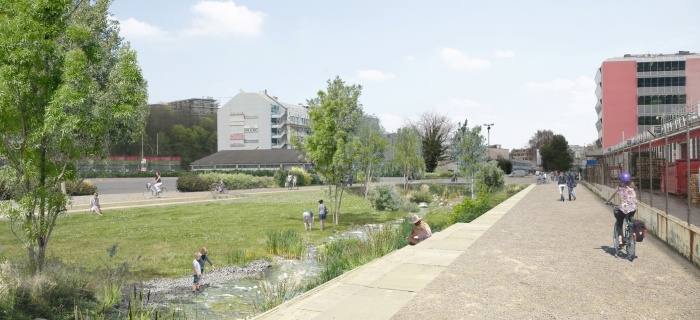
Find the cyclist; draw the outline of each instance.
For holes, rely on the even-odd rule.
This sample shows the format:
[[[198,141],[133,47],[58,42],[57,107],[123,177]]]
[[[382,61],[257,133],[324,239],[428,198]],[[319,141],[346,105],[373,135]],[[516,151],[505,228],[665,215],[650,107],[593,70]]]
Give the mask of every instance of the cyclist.
[[[219,193],[223,192],[225,185],[222,179],[220,178],[219,177],[218,183],[216,189]]]
[[[626,216],[632,219],[637,209],[637,204],[636,193],[634,189],[634,186],[631,182],[631,175],[627,172],[620,173],[620,183],[616,190],[606,202],[608,205],[614,196],[619,194],[620,200],[620,204],[617,209],[614,210],[614,214],[616,219],[616,224],[619,246],[622,247],[622,226]]]
[[[153,181],[154,186],[156,190],[156,195],[159,195],[161,191],[160,187],[162,184],[160,171],[156,171],[156,176]]]

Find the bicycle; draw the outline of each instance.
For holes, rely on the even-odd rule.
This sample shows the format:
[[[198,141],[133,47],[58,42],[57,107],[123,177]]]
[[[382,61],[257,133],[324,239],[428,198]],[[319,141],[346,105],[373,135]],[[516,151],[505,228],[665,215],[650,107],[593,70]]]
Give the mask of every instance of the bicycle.
[[[161,198],[166,196],[167,192],[167,190],[165,187],[161,187],[159,193],[157,190],[156,192],[155,184],[149,183],[147,183],[146,188],[146,189],[143,193],[144,198],[149,199],[153,197]]]
[[[227,194],[229,190],[228,189],[225,185],[221,184],[216,184],[218,185],[213,186],[211,190],[212,194],[216,195],[217,194]]]
[[[635,257],[636,243],[636,239],[635,235],[634,226],[630,219],[629,215],[625,215],[623,223],[622,233],[622,240],[623,242],[621,247],[619,242],[618,237],[619,236],[616,224],[614,226],[613,244],[616,251],[615,254],[619,255],[622,250],[624,249],[628,260],[633,261]],[[615,210],[619,210],[619,206],[608,203],[608,205],[612,205]]]

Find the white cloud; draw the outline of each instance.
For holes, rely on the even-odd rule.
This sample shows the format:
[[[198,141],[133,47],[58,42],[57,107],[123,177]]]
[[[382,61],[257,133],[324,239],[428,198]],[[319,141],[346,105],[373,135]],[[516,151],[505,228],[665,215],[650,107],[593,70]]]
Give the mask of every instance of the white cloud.
[[[524,89],[528,92],[558,92],[568,90],[572,88],[576,85],[576,81],[565,79],[557,79],[547,82],[529,82],[524,85]]]
[[[465,108],[469,109],[479,107],[479,103],[473,100],[469,99],[451,99],[449,102],[450,106],[452,107]]]
[[[120,22],[120,36],[128,40],[133,39],[150,39],[168,36],[167,32],[160,29],[159,27],[150,25],[144,22],[141,22],[133,18],[129,18]]]
[[[266,14],[262,12],[251,11],[246,6],[238,5],[232,1],[200,1],[190,9],[197,15],[192,21],[193,26],[184,33],[188,35],[207,35],[224,36],[231,35],[245,37],[256,37],[261,33]]]
[[[513,58],[515,57],[515,53],[512,51],[504,51],[498,50],[496,53],[496,58]]]
[[[359,71],[358,72],[358,78],[360,79],[372,81],[384,81],[391,80],[395,78],[395,75],[393,74],[384,73],[380,71],[376,70],[361,70]]]
[[[415,61],[417,58],[413,55],[409,55],[405,57],[405,60],[408,61]]]
[[[440,57],[447,66],[452,69],[459,70],[466,70],[485,69],[491,66],[490,61],[484,59],[478,58],[471,58],[466,55],[460,51],[456,49],[448,48],[442,48],[439,53]]]

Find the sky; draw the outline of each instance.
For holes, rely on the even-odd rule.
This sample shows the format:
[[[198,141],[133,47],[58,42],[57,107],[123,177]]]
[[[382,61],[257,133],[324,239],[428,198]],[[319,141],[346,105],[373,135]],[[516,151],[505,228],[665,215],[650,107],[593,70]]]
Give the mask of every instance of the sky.
[[[266,92],[284,103],[304,104],[327,86],[327,81],[339,76],[348,85],[357,84],[363,86],[360,99],[364,112],[378,117],[386,131],[393,132],[430,110],[449,117],[455,124],[467,122],[469,127],[493,124],[490,130],[482,130],[490,143],[509,149],[526,147],[537,130],[550,130],[565,137],[570,145],[591,144],[597,137],[595,103],[595,75],[604,60],[629,54],[700,52],[700,0],[677,0],[501,1],[418,1],[406,0],[362,1],[279,1],[114,0],[109,12],[120,24],[120,34],[137,53],[142,72],[148,82],[149,104],[193,98],[212,97],[223,105],[239,92]]]

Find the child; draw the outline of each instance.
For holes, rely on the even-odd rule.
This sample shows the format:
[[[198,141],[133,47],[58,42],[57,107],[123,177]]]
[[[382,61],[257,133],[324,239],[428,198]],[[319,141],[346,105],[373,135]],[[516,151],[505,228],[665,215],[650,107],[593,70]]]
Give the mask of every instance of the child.
[[[201,256],[199,260],[201,275],[200,280],[203,280],[203,275],[205,267],[205,261],[208,262],[213,268],[213,264],[209,259],[207,255],[208,251],[206,247],[202,247],[201,252]]]
[[[195,258],[193,262],[194,275],[193,278],[192,290],[193,294],[196,294],[200,287],[201,268],[200,264],[201,254],[200,252],[196,252],[194,256]]]

